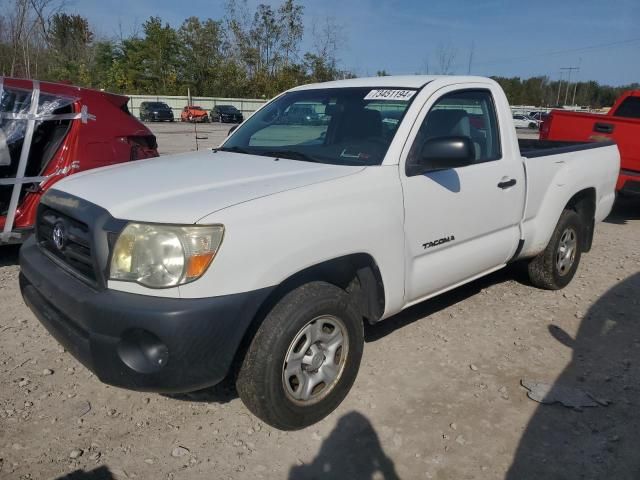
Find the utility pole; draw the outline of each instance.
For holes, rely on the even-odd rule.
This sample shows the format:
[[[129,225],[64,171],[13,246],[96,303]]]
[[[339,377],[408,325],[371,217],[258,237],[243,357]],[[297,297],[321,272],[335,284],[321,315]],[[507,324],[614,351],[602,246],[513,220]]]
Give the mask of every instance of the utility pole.
[[[560,74],[560,78],[558,84],[558,92],[557,96],[556,105],[557,107],[559,105],[560,95],[562,85],[562,81],[563,73],[564,73],[561,68]]]
[[[572,105],[576,105],[575,100],[577,88],[577,82],[578,84],[577,80],[574,85],[574,89],[573,96]],[[581,58],[579,58],[578,66],[578,70],[577,71],[579,72],[581,64]]]
[[[574,71],[578,72],[580,69],[579,65],[578,67],[563,67],[559,70],[563,71],[567,71],[568,72],[568,76],[567,87],[565,93],[565,97],[564,104],[566,105],[568,101],[569,88],[571,79],[571,75],[573,71]]]

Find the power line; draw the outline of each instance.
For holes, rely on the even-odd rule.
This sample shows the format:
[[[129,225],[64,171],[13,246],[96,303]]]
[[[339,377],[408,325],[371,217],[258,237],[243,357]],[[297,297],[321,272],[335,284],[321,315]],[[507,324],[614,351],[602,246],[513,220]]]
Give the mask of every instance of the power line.
[[[593,45],[570,49],[547,52],[518,57],[505,58],[501,60],[499,59],[483,62],[474,62],[475,66],[489,65],[521,61],[525,61],[537,57],[543,57],[559,55],[582,52],[585,51],[624,45],[636,43],[640,42],[640,38],[635,38],[626,40]]]

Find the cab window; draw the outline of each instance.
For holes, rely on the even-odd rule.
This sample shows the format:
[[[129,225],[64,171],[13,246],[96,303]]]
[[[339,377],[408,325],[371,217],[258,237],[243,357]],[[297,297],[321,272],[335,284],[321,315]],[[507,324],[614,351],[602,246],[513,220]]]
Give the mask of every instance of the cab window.
[[[423,144],[428,140],[441,137],[463,136],[469,138],[474,147],[475,163],[479,163],[501,159],[500,140],[498,130],[497,116],[492,95],[489,90],[464,90],[447,94],[438,99],[425,118],[410,151],[408,162],[414,162],[421,151]]]

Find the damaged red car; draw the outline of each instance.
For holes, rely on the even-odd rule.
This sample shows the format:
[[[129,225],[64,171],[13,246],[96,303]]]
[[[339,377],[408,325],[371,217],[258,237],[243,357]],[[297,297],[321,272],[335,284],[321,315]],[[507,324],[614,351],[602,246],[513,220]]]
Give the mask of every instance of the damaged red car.
[[[127,105],[128,97],[69,85],[0,77],[0,245],[20,242],[33,230],[37,207],[42,194],[59,180],[74,173],[110,165],[158,156],[156,138],[147,127],[130,114]]]

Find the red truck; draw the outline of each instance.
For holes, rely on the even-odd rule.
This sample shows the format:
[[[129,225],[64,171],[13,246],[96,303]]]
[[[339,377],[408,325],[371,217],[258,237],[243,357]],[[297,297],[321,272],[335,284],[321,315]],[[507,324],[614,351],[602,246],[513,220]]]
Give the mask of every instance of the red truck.
[[[77,172],[134,160],[158,156],[156,139],[149,129],[128,112],[128,97],[69,85],[0,77],[0,244],[19,243],[33,230],[38,203],[43,193],[59,180]]]
[[[553,110],[547,119],[543,123],[540,130],[540,140],[577,141],[608,141],[612,140],[617,143],[621,156],[621,167],[616,189],[622,195],[640,195],[640,90],[632,90],[623,93],[606,115],[582,113],[559,110]]]

